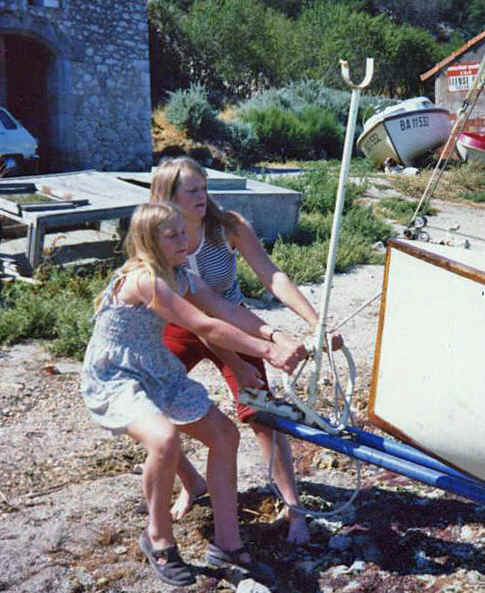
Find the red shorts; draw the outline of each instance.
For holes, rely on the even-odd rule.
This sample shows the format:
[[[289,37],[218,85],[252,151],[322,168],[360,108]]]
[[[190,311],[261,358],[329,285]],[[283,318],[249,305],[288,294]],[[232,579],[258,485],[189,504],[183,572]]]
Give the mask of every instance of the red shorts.
[[[202,359],[209,359],[218,367],[224,378],[230,390],[237,405],[237,416],[242,421],[247,421],[251,416],[255,414],[255,410],[246,405],[238,404],[238,385],[232,373],[231,368],[222,361],[194,334],[182,327],[170,323],[165,326],[163,337],[163,341],[166,347],[181,360],[188,372],[198,364]],[[239,354],[242,358],[257,368],[261,375],[264,385],[261,389],[265,389],[269,391],[269,387],[263,360],[261,359]]]

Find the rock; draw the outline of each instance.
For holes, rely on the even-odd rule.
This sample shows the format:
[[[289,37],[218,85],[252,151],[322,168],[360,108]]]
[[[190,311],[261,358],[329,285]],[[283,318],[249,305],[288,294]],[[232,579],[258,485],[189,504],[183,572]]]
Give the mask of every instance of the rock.
[[[239,583],[235,593],[271,593],[270,589],[269,589],[264,585],[255,581],[252,579],[244,579]]]
[[[299,562],[295,563],[295,568],[300,572],[306,575],[310,575],[314,574],[317,569],[321,564],[321,558],[309,559],[307,558]]]
[[[342,551],[346,550],[350,548],[352,544],[352,538],[348,536],[344,535],[334,535],[329,541],[328,545],[329,549],[338,551]]]
[[[366,566],[365,562],[361,560],[357,560],[353,562],[353,563],[350,567],[350,571],[353,573],[357,573],[361,572],[365,570]]]

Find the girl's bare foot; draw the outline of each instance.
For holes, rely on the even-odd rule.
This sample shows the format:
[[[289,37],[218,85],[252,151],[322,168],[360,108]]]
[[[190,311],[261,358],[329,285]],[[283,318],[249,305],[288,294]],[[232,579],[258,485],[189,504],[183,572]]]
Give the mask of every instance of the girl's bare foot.
[[[179,520],[189,512],[197,498],[207,493],[207,487],[206,483],[203,479],[194,490],[189,491],[184,487],[182,487],[176,500],[171,509],[171,513],[173,521]]]

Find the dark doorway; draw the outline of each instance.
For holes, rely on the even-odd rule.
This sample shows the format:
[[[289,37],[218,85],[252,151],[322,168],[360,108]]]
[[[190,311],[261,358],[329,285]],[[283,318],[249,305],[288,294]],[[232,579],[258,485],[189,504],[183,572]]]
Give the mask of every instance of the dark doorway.
[[[48,94],[48,74],[55,56],[43,45],[28,37],[16,35],[4,35],[5,47],[7,91],[7,109],[39,140],[40,172],[49,171],[49,157],[51,138]]]

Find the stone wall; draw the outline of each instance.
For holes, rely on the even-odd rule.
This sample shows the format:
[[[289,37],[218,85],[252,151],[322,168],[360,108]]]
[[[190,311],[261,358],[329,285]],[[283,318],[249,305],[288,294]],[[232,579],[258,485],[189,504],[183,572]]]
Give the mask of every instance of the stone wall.
[[[45,66],[45,108],[39,107],[38,117],[45,120],[41,132],[49,171],[93,168],[101,170],[147,170],[152,163],[149,50],[146,0],[120,0],[112,3],[105,0],[29,0],[0,1],[0,35],[5,42],[7,60],[15,61],[16,68],[24,69],[28,77],[29,62],[39,47],[39,53],[48,52],[48,58],[43,58]],[[6,83],[8,102],[15,105],[16,97],[13,89],[9,95],[9,80],[7,67]],[[22,58],[16,55],[21,47],[28,48]],[[32,113],[24,113],[24,119],[32,117]],[[9,57],[9,46],[15,49]],[[28,108],[35,112],[35,103]]]

